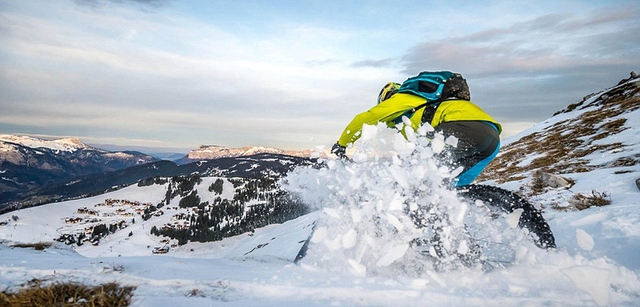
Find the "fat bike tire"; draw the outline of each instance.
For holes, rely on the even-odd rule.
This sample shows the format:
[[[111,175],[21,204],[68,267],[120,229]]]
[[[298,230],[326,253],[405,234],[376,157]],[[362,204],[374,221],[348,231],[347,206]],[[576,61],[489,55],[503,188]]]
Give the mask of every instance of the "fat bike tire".
[[[544,249],[555,248],[556,246],[554,236],[548,224],[540,212],[532,204],[522,197],[510,191],[498,187],[486,185],[469,185],[465,186],[457,187],[457,194],[462,198],[474,202],[478,200],[482,201],[485,205],[506,213],[511,213],[517,209],[524,209],[519,220],[518,226],[527,230],[534,235],[534,241],[537,246]]]

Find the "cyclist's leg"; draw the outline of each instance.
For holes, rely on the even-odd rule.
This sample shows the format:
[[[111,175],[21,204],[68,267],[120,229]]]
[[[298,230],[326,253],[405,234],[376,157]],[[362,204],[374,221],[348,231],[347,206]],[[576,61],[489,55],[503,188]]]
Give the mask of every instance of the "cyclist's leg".
[[[452,136],[458,138],[458,147],[448,149],[445,154],[441,156],[442,162],[449,165],[452,170],[462,166],[462,171],[456,178],[456,186],[468,185],[473,181],[488,164],[494,159],[498,152],[500,144],[499,135],[497,129],[493,124],[481,121],[456,121],[452,122],[444,122],[435,129],[441,132],[447,137]]]

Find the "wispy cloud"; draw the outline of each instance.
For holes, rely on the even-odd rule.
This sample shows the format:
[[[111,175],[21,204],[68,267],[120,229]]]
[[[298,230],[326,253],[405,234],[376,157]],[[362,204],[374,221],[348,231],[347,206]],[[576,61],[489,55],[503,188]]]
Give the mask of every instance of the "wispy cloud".
[[[76,4],[93,8],[100,8],[108,4],[125,4],[134,5],[143,10],[156,9],[166,5],[174,0],[73,0]]]
[[[543,15],[527,21],[514,23],[500,28],[490,28],[454,37],[418,44],[409,49],[403,60],[406,74],[427,69],[448,69],[462,72],[468,77],[474,101],[488,108],[500,119],[512,121],[529,121],[550,114],[567,104],[576,101],[591,91],[596,91],[612,85],[632,70],[640,67],[640,35],[640,10],[630,10],[623,8],[596,9],[587,14],[576,14],[568,13]],[[528,105],[538,106],[525,113],[521,110]]]
[[[425,67],[431,65],[454,67],[470,72],[485,75],[511,75],[525,72],[532,73],[546,74],[550,71],[572,67],[626,64],[631,66],[638,63],[637,51],[640,50],[640,36],[634,35],[640,28],[640,10],[627,10],[622,8],[618,10],[596,10],[585,16],[568,14],[552,14],[541,16],[529,21],[521,22],[502,28],[487,29],[456,37],[448,38],[415,45],[407,53],[404,58],[406,72],[411,72],[417,67]]]
[[[388,58],[384,59],[376,60],[366,59],[368,60],[360,60],[355,62],[351,64],[351,67],[357,68],[362,67],[372,67],[376,68],[383,67],[392,67],[396,65],[395,60]]]

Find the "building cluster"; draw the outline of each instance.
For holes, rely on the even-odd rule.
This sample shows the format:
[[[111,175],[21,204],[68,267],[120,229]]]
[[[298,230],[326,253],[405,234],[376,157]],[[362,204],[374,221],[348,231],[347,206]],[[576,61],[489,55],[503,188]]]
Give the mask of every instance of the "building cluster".
[[[94,205],[97,207],[102,206],[111,207],[128,205],[132,207],[149,207],[153,205],[149,203],[143,203],[136,201],[131,201],[124,199],[123,200],[117,199],[112,199],[108,198],[102,203]]]
[[[68,224],[74,224],[82,222],[84,219],[80,217],[69,217],[65,219],[65,223]]]
[[[83,208],[78,208],[77,211],[78,214],[85,214],[90,215],[99,216],[99,212],[97,210],[86,208],[88,207],[81,207]]]
[[[170,222],[165,224],[160,228],[163,230],[168,230],[173,229],[178,230],[189,229],[190,225],[191,225],[189,221],[185,220],[183,221],[178,221]]]

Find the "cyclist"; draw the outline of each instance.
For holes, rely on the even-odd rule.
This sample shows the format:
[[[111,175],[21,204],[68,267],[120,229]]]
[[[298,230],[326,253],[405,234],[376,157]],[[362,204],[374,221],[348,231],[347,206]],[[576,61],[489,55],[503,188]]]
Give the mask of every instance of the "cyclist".
[[[466,80],[459,74],[446,71],[438,72],[423,72],[416,76],[408,79],[402,84],[391,82],[385,85],[380,92],[377,105],[355,117],[344,130],[338,141],[332,148],[331,152],[341,158],[345,158],[346,147],[355,142],[360,136],[363,125],[375,125],[382,121],[390,127],[394,127],[402,123],[402,117],[407,117],[411,122],[411,127],[416,131],[422,124],[430,124],[436,132],[440,132],[446,137],[453,136],[458,139],[458,146],[449,148],[446,152],[452,157],[448,164],[452,170],[462,166],[462,171],[455,179],[455,186],[461,186],[470,184],[497,154],[500,146],[501,125],[479,107],[470,102],[470,93]]]

